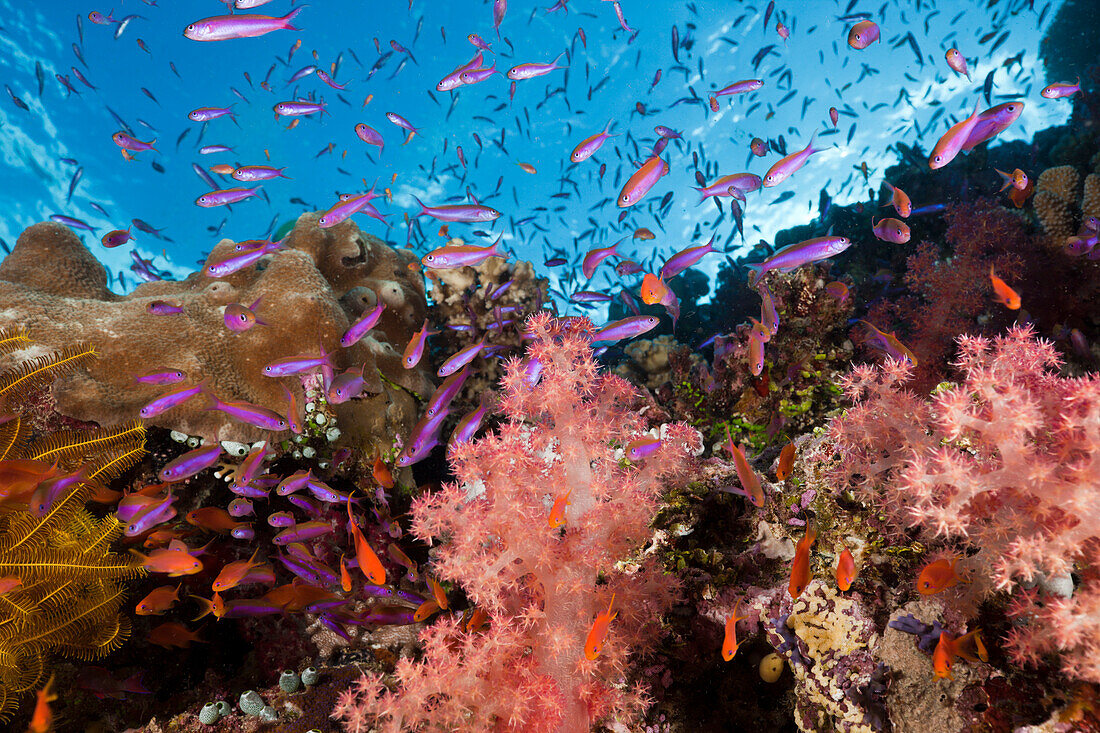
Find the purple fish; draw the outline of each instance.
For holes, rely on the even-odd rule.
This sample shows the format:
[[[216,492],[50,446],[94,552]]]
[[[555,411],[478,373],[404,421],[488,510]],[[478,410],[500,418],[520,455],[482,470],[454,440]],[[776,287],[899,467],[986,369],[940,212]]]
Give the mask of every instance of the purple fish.
[[[328,86],[336,90],[342,91],[347,88],[347,84],[342,85],[338,84],[322,69],[317,69],[316,74],[319,79]]]
[[[473,69],[461,73],[460,78],[465,85],[472,85],[480,83],[490,78],[491,76],[499,73],[496,69],[495,60],[493,66],[487,68]]]
[[[322,349],[320,356],[308,355],[299,355],[276,360],[264,366],[263,372],[266,377],[282,377],[318,369],[323,367],[334,368],[330,358],[330,354]]]
[[[557,64],[565,54],[564,50],[554,61],[548,64],[544,63],[526,63],[517,65],[508,71],[506,75],[508,79],[516,81],[529,79],[545,75],[564,67],[559,67]]]
[[[433,438],[429,441],[419,444],[415,448],[411,445],[404,448],[399,455],[396,461],[396,465],[403,467],[409,466],[424,460],[439,443],[438,438]]]
[[[713,235],[711,239],[706,245],[687,248],[677,253],[668,259],[662,267],[659,274],[661,278],[666,281],[695,264],[706,255],[715,251],[713,247],[715,240]]]
[[[233,152],[232,148],[228,146],[220,144],[212,145],[201,147],[198,152],[203,155],[225,152]]]
[[[164,500],[142,507],[130,517],[123,533],[129,537],[139,536],[153,527],[173,519],[178,512],[172,505],[174,499],[170,490]]]
[[[136,151],[157,150],[154,146],[156,139],[147,143],[139,140],[128,134],[120,131],[113,134],[112,138],[116,145],[125,150]]]
[[[718,97],[744,93],[755,91],[761,88],[764,84],[763,80],[757,79],[751,79],[736,82],[727,86],[720,90],[712,93],[714,97]]]
[[[593,333],[591,339],[593,343],[601,341],[610,341],[615,342],[625,339],[633,338],[655,328],[659,323],[659,318],[652,316],[631,316],[613,322],[606,325]]]
[[[655,131],[660,137],[670,139],[679,139],[683,136],[678,132],[668,127],[661,125],[659,125],[654,128]]]
[[[263,462],[276,453],[268,448],[265,442],[248,454],[242,461],[238,467],[234,476],[234,485],[242,486],[251,483],[262,467]]]
[[[291,513],[287,511],[281,511],[269,515],[267,520],[269,525],[273,527],[284,528],[293,526],[298,522]]]
[[[498,238],[490,247],[479,247],[475,245],[445,245],[430,252],[421,259],[421,264],[425,267],[431,269],[447,269],[465,266],[475,266],[492,257],[509,258],[509,254],[500,248],[502,238]]]
[[[362,194],[345,199],[334,205],[319,217],[318,222],[320,228],[324,229],[333,227],[349,218],[356,213],[363,211],[369,207],[377,214],[377,210],[369,203],[372,198],[372,194]]]
[[[144,375],[135,376],[135,381],[139,383],[157,385],[166,385],[178,383],[183,380],[186,376],[184,371],[176,369],[160,369]]]
[[[480,428],[482,422],[488,410],[488,401],[483,399],[482,404],[462,417],[452,433],[448,446],[451,450],[457,445],[471,441]]]
[[[493,301],[500,297],[514,284],[515,278],[511,278],[490,292],[488,300]]]
[[[790,272],[803,265],[832,257],[846,250],[851,244],[850,240],[842,236],[826,236],[807,240],[784,247],[760,263],[750,263],[746,265],[751,270],[750,285],[754,284],[770,271]]]
[[[254,325],[267,325],[266,323],[258,319],[254,312],[262,300],[262,295],[249,306],[245,307],[237,302],[226,305],[223,317],[226,327],[235,332],[242,332],[248,330]]]
[[[49,217],[52,221],[60,223],[75,229],[80,229],[94,233],[95,229],[90,225],[82,220],[64,215],[54,214]]]
[[[572,162],[577,163],[581,162],[589,158],[596,153],[608,138],[614,136],[608,132],[614,123],[614,119],[610,119],[602,131],[592,135],[580,142],[574,149],[571,154],[570,158]]]
[[[425,408],[425,414],[429,417],[447,409],[462,387],[468,373],[468,369],[461,369],[449,377],[438,387],[429,400]]]
[[[466,83],[462,79],[462,74],[481,67],[483,60],[483,55],[479,50],[470,61],[462,65],[453,71],[438,82],[436,86],[437,92],[450,91]],[[390,119],[396,124],[400,124],[394,120]],[[411,129],[407,127],[404,129]]]
[[[333,404],[341,404],[360,395],[365,387],[363,369],[351,369],[347,370],[338,375],[332,380],[326,393],[329,402]]]
[[[302,6],[293,10],[285,16],[279,17],[245,14],[214,16],[191,23],[185,28],[183,35],[191,40],[207,42],[256,37],[278,30],[301,30],[292,25],[292,21],[306,6]]]
[[[237,187],[239,188],[215,190],[202,195],[195,200],[196,205],[207,208],[231,204],[239,202],[258,195],[260,187],[250,188]]]
[[[188,113],[188,118],[195,122],[205,122],[225,116],[229,116],[236,121],[235,115],[231,107],[227,108],[203,107],[195,109]]]
[[[210,277],[225,277],[255,263],[264,256],[278,249],[280,245],[276,242],[262,242],[253,249],[245,250],[239,254],[228,257],[218,262],[212,263],[203,268],[203,273]]]
[[[330,523],[321,521],[311,521],[297,524],[277,534],[272,538],[272,542],[277,545],[284,545],[316,538],[334,532]]]
[[[131,240],[130,229],[125,230],[114,230],[106,234],[101,238],[101,242],[105,248],[114,248],[125,244]]]
[[[355,126],[355,132],[358,137],[367,144],[377,146],[380,155],[384,147],[384,140],[378,131],[364,123],[360,123]]]
[[[761,321],[768,330],[770,334],[774,335],[778,332],[780,321],[779,315],[774,303],[774,299],[770,291],[764,283],[760,283],[756,286],[761,297]]]
[[[213,395],[207,395],[210,400],[210,405],[205,409],[221,411],[237,420],[264,430],[275,431],[288,430],[288,424],[284,416],[264,407],[242,401],[224,402]]]
[[[811,140],[803,150],[789,154],[774,164],[764,176],[763,187],[773,187],[784,181],[803,166],[812,155],[822,151],[813,147],[815,139],[811,136]]]
[[[594,249],[589,251],[582,260],[582,272],[586,279],[591,279],[598,265],[611,256],[620,256],[615,248],[625,240],[625,238],[608,247]]]
[[[400,115],[392,112],[387,112],[386,115],[387,119],[392,123],[406,130],[411,134],[415,134],[420,131],[412,125],[409,121]]]
[[[326,105],[323,101],[318,103],[291,101],[276,103],[273,108],[276,116],[303,116],[318,113],[325,113],[327,109]]]
[[[299,471],[283,479],[276,488],[276,493],[280,496],[287,496],[305,487],[312,478],[311,471]]]
[[[415,200],[421,209],[415,216],[428,215],[440,221],[456,223],[477,223],[494,221],[502,215],[500,212],[490,207],[477,204],[444,205],[435,207],[426,206],[420,199],[414,196]]]
[[[340,345],[345,348],[349,348],[363,338],[364,335],[376,326],[386,306],[385,302],[379,301],[373,310],[366,313],[347,330],[342,336],[340,340]]]
[[[44,517],[59,498],[65,493],[75,488],[87,480],[88,466],[84,465],[76,472],[55,477],[41,482],[31,495],[29,506],[31,513],[38,517]]]
[[[963,144],[961,151],[967,151],[1001,133],[1019,118],[1023,111],[1025,104],[1021,101],[1012,101],[995,106],[980,113],[977,122]]]
[[[222,451],[220,444],[216,441],[208,445],[201,446],[178,457],[163,467],[158,475],[162,482],[173,482],[180,481],[196,474],[217,463]]]
[[[153,300],[147,304],[146,310],[148,314],[157,315],[181,315],[184,311],[182,306],[168,301],[160,300]]]
[[[591,291],[576,291],[570,298],[570,302],[583,303],[608,302],[613,298],[608,294]]]
[[[270,166],[256,165],[244,166],[235,169],[231,175],[232,179],[242,182],[249,182],[272,179],[280,177],[287,178],[284,174],[285,167],[281,168],[275,168]]]
[[[245,516],[249,516],[254,514],[254,509],[252,501],[245,497],[238,497],[231,500],[227,506],[227,510],[230,516],[237,518]]]
[[[454,373],[475,359],[486,346],[485,339],[485,335],[479,341],[464,348],[447,359],[437,371],[437,376],[442,377],[446,377]]]

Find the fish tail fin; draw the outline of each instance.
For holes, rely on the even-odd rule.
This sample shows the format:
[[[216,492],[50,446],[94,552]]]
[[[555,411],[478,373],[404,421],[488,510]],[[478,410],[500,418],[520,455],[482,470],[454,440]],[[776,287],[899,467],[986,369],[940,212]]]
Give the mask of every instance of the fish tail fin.
[[[563,50],[554,60],[552,63],[553,67],[559,69],[570,68],[567,66],[558,66],[558,62],[560,61],[562,57],[566,56],[567,52]]]
[[[192,619],[192,622],[201,620],[207,616],[213,614],[214,609],[212,600],[198,595],[190,594],[189,597],[197,601],[202,611],[199,615]]]
[[[609,132],[615,121],[612,117],[605,126],[603,133],[606,134],[610,134]]]
[[[691,187],[695,190],[700,193],[700,199],[697,205],[701,205],[708,197],[708,194],[705,193],[706,189],[702,187]]]
[[[414,195],[413,197],[416,202],[422,210],[415,215],[417,217],[424,215],[428,213],[428,208],[418,197]]]
[[[754,287],[757,282],[761,279],[764,271],[764,263],[746,263],[745,266],[749,271],[749,286]]]
[[[513,256],[513,254],[502,248],[503,235],[500,235],[492,246],[492,251],[496,252],[501,258],[507,260]]]
[[[283,29],[300,31],[301,29],[291,24],[299,13],[309,5],[302,5],[281,18]]]

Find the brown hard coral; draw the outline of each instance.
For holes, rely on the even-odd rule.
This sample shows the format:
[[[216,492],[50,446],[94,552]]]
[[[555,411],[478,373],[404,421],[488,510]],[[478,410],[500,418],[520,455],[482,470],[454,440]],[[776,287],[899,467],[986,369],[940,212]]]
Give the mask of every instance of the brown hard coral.
[[[1035,211],[1046,233],[1052,237],[1058,248],[1066,237],[1074,234],[1074,223],[1079,175],[1073,166],[1066,165],[1047,169],[1040,175],[1036,187],[1034,202]]]
[[[182,281],[159,281],[141,285],[123,297],[107,290],[107,272],[66,226],[43,222],[27,229],[0,267],[0,308],[7,321],[29,327],[45,346],[56,347],[77,339],[95,345],[101,359],[54,384],[53,391],[58,413],[108,426],[134,418],[141,407],[162,393],[166,388],[134,383],[134,376],[165,366],[184,370],[190,383],[206,380],[210,392],[223,400],[244,400],[285,414],[287,406],[283,385],[298,394],[299,409],[303,401],[299,381],[293,378],[271,379],[262,374],[263,365],[279,358],[318,351],[319,343],[331,351],[337,369],[367,365],[366,374],[386,377],[375,382],[379,393],[334,406],[344,439],[356,443],[387,443],[416,420],[415,394],[428,393],[432,386],[426,371],[402,369],[401,352],[427,311],[422,281],[408,266],[415,258],[411,252],[392,248],[348,222],[326,230],[318,228],[316,214],[303,214],[278,251],[225,278],[214,279],[197,272]],[[205,410],[205,400],[198,397],[147,422],[209,439],[253,440],[268,436],[219,412]],[[388,305],[377,327],[352,348],[337,348],[341,333],[380,298]],[[259,299],[258,316],[268,324],[237,333],[224,326],[224,307],[231,303],[250,304]],[[155,316],[145,311],[153,300],[169,300],[184,307],[181,316]],[[213,249],[207,262],[219,261],[235,252],[233,243],[225,239]]]

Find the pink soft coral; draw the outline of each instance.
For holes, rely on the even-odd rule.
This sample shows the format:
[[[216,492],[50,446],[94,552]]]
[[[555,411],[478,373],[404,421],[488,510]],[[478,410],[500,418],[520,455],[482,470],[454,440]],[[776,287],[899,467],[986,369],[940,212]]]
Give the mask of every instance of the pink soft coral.
[[[1017,327],[994,339],[963,337],[959,340],[962,383],[938,389],[930,401],[902,389],[910,368],[892,361],[881,367],[858,366],[843,384],[855,407],[830,425],[831,444],[842,460],[830,462],[833,482],[858,488],[865,496],[882,504],[897,524],[922,527],[929,533],[969,547],[975,553],[963,561],[975,582],[952,589],[958,601],[973,601],[993,590],[1016,592],[1009,612],[1022,623],[1009,637],[1007,647],[1019,662],[1030,662],[1049,652],[1062,651],[1064,671],[1074,677],[1100,683],[1100,581],[1100,389],[1100,378],[1066,379],[1054,372],[1061,362],[1051,344],[1037,339],[1029,328]],[[1085,579],[1069,598],[1050,598],[1022,589],[1037,579],[1068,575],[1074,569]]]
[[[489,619],[485,631],[468,630],[457,618],[444,618],[423,631],[424,661],[400,660],[395,671],[398,689],[388,692],[373,678],[364,679],[353,706],[341,705],[336,715],[346,721],[364,713],[379,717],[381,730],[460,730],[583,731],[601,719],[632,720],[648,704],[644,690],[624,685],[629,652],[643,649],[658,633],[658,618],[674,598],[675,581],[635,555],[645,542],[664,482],[685,476],[699,441],[691,427],[666,424],[659,449],[636,465],[622,460],[621,446],[644,435],[644,420],[629,408],[635,393],[627,381],[599,371],[587,338],[592,326],[585,320],[557,321],[544,314],[529,320],[528,360],[508,363],[501,406],[506,420],[498,432],[458,447],[450,454],[458,481],[415,501],[412,511],[412,531],[423,541],[437,544],[432,568],[438,577],[458,582]],[[596,613],[606,609],[613,595],[617,614],[598,658],[585,659],[584,642]],[[552,501],[570,490],[563,530],[547,526]]]

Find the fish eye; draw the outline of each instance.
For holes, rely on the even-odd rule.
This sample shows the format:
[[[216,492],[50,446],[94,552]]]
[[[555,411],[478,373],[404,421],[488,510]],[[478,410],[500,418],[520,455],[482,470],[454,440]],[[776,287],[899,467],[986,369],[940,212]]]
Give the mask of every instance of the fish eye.
[[[247,320],[247,317],[244,313],[240,314],[239,318],[242,322]]]

